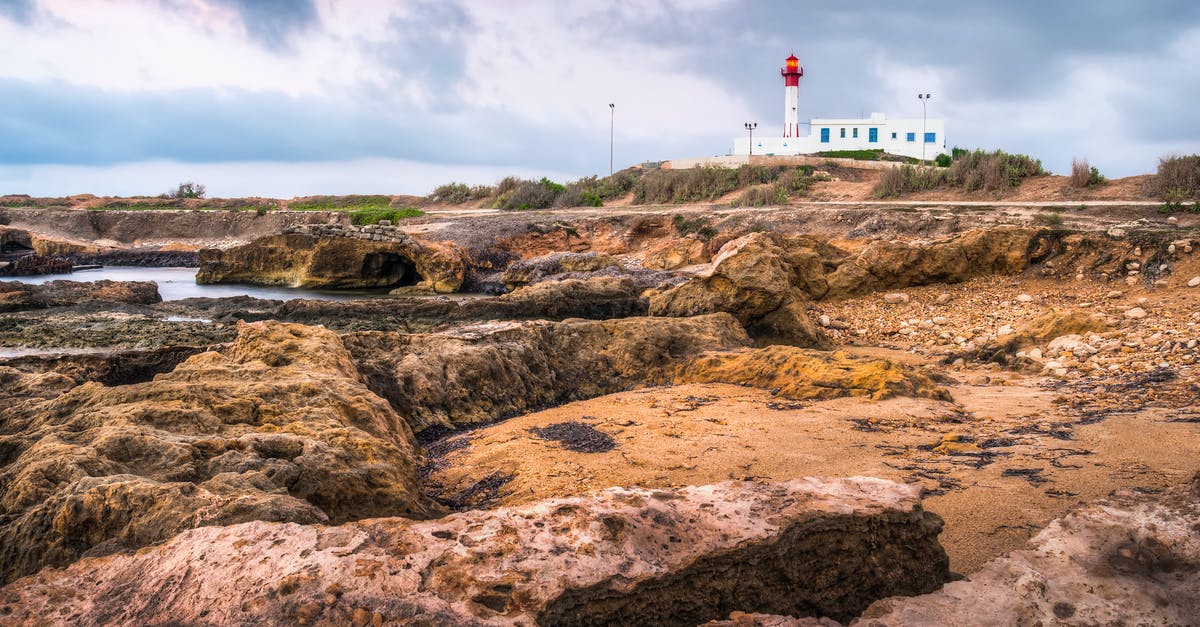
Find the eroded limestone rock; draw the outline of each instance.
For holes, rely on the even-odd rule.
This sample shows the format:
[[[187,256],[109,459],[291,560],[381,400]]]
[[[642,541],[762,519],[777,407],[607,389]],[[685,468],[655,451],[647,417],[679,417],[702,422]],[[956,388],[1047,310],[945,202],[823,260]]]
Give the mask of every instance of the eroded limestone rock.
[[[462,255],[451,246],[416,239],[399,234],[386,241],[349,237],[321,237],[300,233],[291,233],[257,239],[250,243],[225,250],[207,249],[200,252],[200,267],[195,280],[202,284],[235,283],[333,289],[393,287],[426,289],[436,292],[455,292],[461,287],[466,272]]]
[[[335,522],[380,515],[425,516],[436,511],[416,487],[416,453],[408,426],[385,402],[367,389],[338,337],[325,329],[276,323],[241,324],[237,341],[221,351],[197,354],[150,382],[114,387],[88,382],[81,385],[59,373],[26,374],[0,367],[0,375],[23,394],[0,408],[0,578],[7,580],[49,565],[62,566],[80,557],[134,549],[166,539],[185,529],[253,520]]]
[[[56,280],[40,284],[33,284],[16,281],[0,281],[0,312],[22,311],[72,305],[94,301],[103,301],[134,304],[151,304],[161,302],[156,283],[150,282],[125,282],[106,280],[91,282],[81,282],[66,280]]]
[[[872,627],[891,625],[939,625],[966,624],[986,626],[1050,624],[1101,625],[1130,624],[1193,625],[1200,611],[1200,475],[1188,486],[1160,495],[1125,493],[1076,511],[1050,524],[1031,540],[1032,548],[994,559],[966,580],[951,583],[933,594],[912,598],[893,598],[874,603],[854,625]]]
[[[372,390],[387,399],[417,432],[435,425],[446,427],[493,421],[540,406],[594,397],[642,384],[668,381],[672,368],[707,351],[745,347],[751,342],[737,322],[727,313],[682,319],[642,317],[600,321],[568,320],[561,322],[492,322],[466,326],[439,333],[409,334],[370,331],[342,336]]]
[[[878,400],[899,396],[921,397],[939,400],[950,400],[950,394],[928,375],[914,368],[885,359],[852,357],[842,352],[822,352],[787,346],[770,346],[762,348],[706,354],[683,367],[675,379],[675,383],[731,383],[775,390],[784,398],[804,400],[824,400],[848,396],[863,396]]]
[[[378,519],[332,527],[257,522],[193,530],[138,554],[84,560],[63,571],[48,570],[4,587],[0,611],[13,621],[38,620],[47,623],[367,624],[372,621],[462,625],[603,624],[696,625],[739,610],[848,619],[881,596],[922,593],[937,589],[948,577],[948,559],[936,540],[942,520],[920,508],[917,488],[871,478],[799,479],[784,483],[731,483],[667,490],[614,488],[583,497],[549,500],[518,507],[459,513],[437,520]]]

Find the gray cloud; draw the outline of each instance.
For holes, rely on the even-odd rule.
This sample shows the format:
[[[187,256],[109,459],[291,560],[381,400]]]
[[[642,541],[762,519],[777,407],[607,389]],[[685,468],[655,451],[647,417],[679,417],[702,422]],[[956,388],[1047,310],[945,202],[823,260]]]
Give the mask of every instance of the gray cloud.
[[[608,133],[589,138],[577,129],[540,127],[502,111],[474,110],[468,113],[432,114],[383,105],[365,108],[352,99],[298,99],[276,94],[236,92],[218,95],[203,89],[134,94],[61,84],[47,85],[0,79],[0,164],[50,164],[102,165],[156,159],[190,162],[253,161],[305,162],[374,157],[394,158],[443,164],[476,164],[548,167],[557,171],[592,173],[607,167]],[[660,148],[654,141],[619,143],[618,163],[652,158]],[[487,141],[478,141],[480,127],[490,128]],[[701,141],[687,149],[708,152]],[[706,139],[724,143],[723,136]]]
[[[416,84],[431,97],[429,104],[433,110],[447,112],[461,109],[460,99],[456,98],[456,88],[466,75],[465,54],[467,39],[477,30],[469,15],[455,2],[439,1],[414,3],[405,14],[392,16],[387,22],[389,37],[384,43],[372,43],[365,51],[378,58],[388,73],[392,85]]]
[[[36,12],[35,0],[0,0],[0,18],[7,18],[18,23],[29,23],[33,18]]]
[[[314,0],[210,0],[211,2],[236,10],[240,15],[248,34],[268,48],[277,49],[288,47],[292,34],[314,26],[320,21]]]

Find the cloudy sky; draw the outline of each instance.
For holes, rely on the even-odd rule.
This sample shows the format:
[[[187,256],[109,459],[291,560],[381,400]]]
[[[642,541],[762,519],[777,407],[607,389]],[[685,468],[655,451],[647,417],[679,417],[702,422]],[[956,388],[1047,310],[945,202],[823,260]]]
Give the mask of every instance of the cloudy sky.
[[[758,121],[760,133],[780,133],[783,113],[781,62],[793,50],[802,61],[801,117],[854,117],[880,110],[894,117],[920,116],[917,92],[933,93],[929,115],[946,118],[949,144],[1030,153],[1061,173],[1075,156],[1088,159],[1110,177],[1150,172],[1162,154],[1200,152],[1200,2],[1142,0],[964,1],[908,0],[904,2],[667,0],[541,2],[514,0],[0,0],[0,194],[157,194],[186,179],[202,182],[217,196],[341,193],[425,193],[443,181],[490,183],[509,173],[563,179],[608,172],[610,103],[615,103],[616,168],[644,161],[726,153],[745,121]]]

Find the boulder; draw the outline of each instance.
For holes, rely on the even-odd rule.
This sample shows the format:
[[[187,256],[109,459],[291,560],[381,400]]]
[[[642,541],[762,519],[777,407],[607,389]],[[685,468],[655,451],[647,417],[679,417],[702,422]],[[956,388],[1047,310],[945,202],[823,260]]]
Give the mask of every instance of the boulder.
[[[91,282],[81,282],[65,280],[56,280],[40,284],[32,284],[16,281],[0,281],[0,312],[20,311],[73,305],[87,302],[98,301],[137,304],[150,304],[162,302],[156,284],[152,282],[122,282],[107,280]]]
[[[1111,499],[1085,507],[1051,523],[1031,540],[1031,548],[994,559],[966,580],[950,583],[935,593],[911,598],[891,598],[873,604],[854,625],[864,627],[892,625],[1024,625],[1047,624],[1109,625],[1124,624],[1167,625],[1193,625],[1200,611],[1200,474],[1189,487],[1180,487],[1161,495],[1120,492]]]
[[[595,397],[646,383],[666,383],[674,367],[707,351],[741,348],[750,344],[748,336],[729,314],[714,314],[683,319],[642,317],[600,321],[570,320],[559,322],[493,322],[468,325],[437,333],[413,334],[373,332],[349,333],[342,338],[372,390],[389,401],[417,432],[433,426],[452,427],[494,421],[541,406]]]
[[[709,243],[693,235],[678,238],[666,238],[645,253],[642,267],[659,270],[673,270],[684,267],[708,262],[711,255],[711,249]]]
[[[731,313],[759,345],[788,344],[827,349],[831,344],[824,332],[807,314],[806,307],[809,295],[805,288],[820,292],[821,276],[812,271],[820,265],[815,253],[808,255],[790,253],[783,247],[790,243],[781,235],[769,231],[744,236],[728,243],[720,249],[708,271],[677,287],[650,296],[650,314],[657,316],[692,316],[721,311]]]
[[[378,519],[331,527],[257,522],[189,531],[164,544],[134,554],[84,560],[65,570],[48,570],[4,587],[0,609],[9,621],[48,624],[456,624],[588,625],[607,624],[696,625],[740,610],[849,620],[878,597],[930,593],[950,578],[947,556],[935,539],[943,522],[921,508],[918,488],[872,478],[800,479],[784,483],[733,482],[667,490],[613,488],[586,496],[543,501],[517,507],[459,513],[437,520]]]
[[[946,364],[958,357],[967,357],[981,361],[1008,364],[1015,358],[1016,352],[1022,348],[1047,342],[1056,338],[1063,336],[1105,331],[1108,327],[1105,321],[1089,313],[1076,310],[1052,310],[1025,324],[1016,329],[1009,328],[1007,333],[997,333],[998,337],[967,355],[949,355]]]
[[[57,373],[15,375],[27,392],[23,401],[0,406],[0,580],[28,574],[46,566],[63,566],[80,557],[126,551],[162,541],[188,528],[252,521],[338,522],[378,515],[426,516],[438,511],[418,490],[416,476],[417,455],[410,428],[388,405],[365,387],[349,354],[336,335],[324,329],[277,323],[241,324],[237,340],[227,348],[195,355],[151,381],[111,388],[91,381],[74,387],[74,380]]]
[[[299,232],[261,238],[247,244],[223,250],[215,249],[201,250],[199,257],[200,267],[195,279],[199,284],[243,283],[316,289],[413,288],[442,293],[458,291],[465,277],[465,262],[456,247],[416,239],[400,234],[377,240],[354,237],[321,237]]]

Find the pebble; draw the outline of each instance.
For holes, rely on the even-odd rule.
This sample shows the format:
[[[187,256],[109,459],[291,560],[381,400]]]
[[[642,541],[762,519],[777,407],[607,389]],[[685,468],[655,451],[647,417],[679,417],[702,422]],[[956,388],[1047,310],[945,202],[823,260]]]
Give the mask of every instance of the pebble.
[[[1109,299],[1113,299],[1120,298],[1123,294],[1122,292],[1113,290],[1107,293],[1105,298]]]
[[[1178,220],[1175,216],[1171,216],[1166,219],[1167,223],[1174,225],[1178,224]]]
[[[948,293],[942,293],[935,299],[935,304],[942,305],[949,303],[951,299],[951,295]]]
[[[1028,294],[1021,294],[1016,297],[1016,301],[1020,303],[1028,303],[1033,301],[1033,297]]]
[[[1027,353],[1027,356],[1031,359],[1038,360],[1043,357],[1042,351],[1038,348],[1034,348]]]
[[[891,304],[899,304],[908,303],[910,299],[908,295],[904,293],[888,293],[884,295],[884,302]]]
[[[1146,311],[1139,307],[1135,307],[1125,311],[1124,314],[1125,317],[1131,319],[1140,319],[1144,318],[1148,315]]]
[[[829,327],[831,324],[831,318],[827,315],[823,314],[819,316],[819,321],[822,327]]]
[[[1015,331],[1011,325],[1002,325],[997,331],[996,336],[1002,336],[1011,334]]]
[[[1200,276],[1195,276],[1188,281],[1187,284],[1188,287],[1196,287],[1200,286]]]

